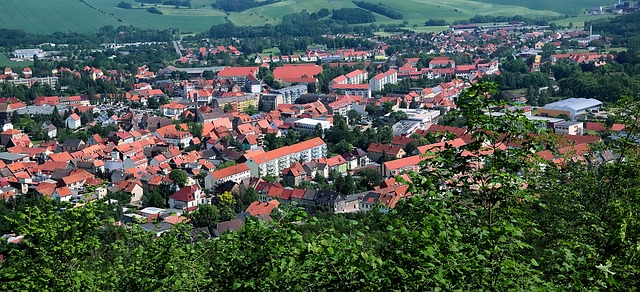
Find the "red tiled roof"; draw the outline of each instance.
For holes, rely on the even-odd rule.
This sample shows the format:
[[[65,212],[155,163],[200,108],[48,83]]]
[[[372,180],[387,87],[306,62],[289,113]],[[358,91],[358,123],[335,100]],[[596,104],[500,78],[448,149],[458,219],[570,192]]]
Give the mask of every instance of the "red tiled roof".
[[[55,193],[56,191],[60,197],[65,197],[70,196],[72,195],[71,190],[67,187],[62,187],[55,189]]]
[[[273,210],[274,209],[278,207],[280,203],[276,200],[271,200],[271,201],[264,203],[257,202],[253,202],[247,209],[246,212],[250,213],[252,216],[265,215],[270,215]]]
[[[268,152],[255,155],[251,158],[258,164],[259,164],[293,153],[295,153],[325,144],[325,142],[321,138],[317,137],[312,139],[296,144],[289,146],[282,147]]]
[[[245,77],[249,75],[253,75],[257,74],[258,71],[258,67],[227,67],[218,72],[218,77]]]
[[[219,179],[243,172],[248,171],[249,171],[249,167],[246,164],[242,163],[241,164],[235,165],[211,172],[211,174],[214,178]]]
[[[178,201],[187,202],[194,201],[195,199],[195,192],[200,189],[200,188],[197,184],[189,186],[186,186],[182,188],[177,192],[170,196],[171,199]]]

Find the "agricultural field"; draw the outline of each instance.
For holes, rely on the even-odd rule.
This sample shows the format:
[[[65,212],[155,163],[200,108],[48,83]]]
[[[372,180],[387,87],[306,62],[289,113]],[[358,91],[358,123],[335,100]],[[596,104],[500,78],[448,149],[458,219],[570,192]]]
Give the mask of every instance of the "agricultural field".
[[[176,9],[171,6],[157,6],[165,15],[150,14],[146,9],[123,9],[115,7],[121,0],[85,0],[84,3],[77,0],[31,0],[27,1],[17,0],[1,0],[0,5],[0,28],[11,28],[22,29],[28,32],[44,34],[56,32],[95,32],[101,27],[107,25],[119,26],[124,24],[142,28],[156,28],[160,29],[177,28],[185,32],[200,32],[209,29],[212,25],[224,22],[225,12],[215,10],[200,0],[193,1],[198,9]],[[137,8],[141,4],[130,1]]]
[[[21,67],[31,66],[34,62],[26,61],[19,62],[15,61],[11,61],[7,55],[7,53],[3,51],[0,51],[0,70],[4,70],[5,67],[18,67],[23,68]]]
[[[610,15],[582,15],[580,16],[572,17],[559,20],[553,22],[557,24],[558,25],[565,26],[569,26],[570,22],[571,24],[572,22],[574,27],[583,27],[585,21],[590,21],[603,18],[608,18],[613,16]]]
[[[351,0],[286,0],[269,5],[238,12],[228,13],[214,9],[210,5],[215,0],[191,0],[192,9],[182,7],[178,9],[172,6],[156,5],[163,15],[149,13],[145,9],[155,5],[147,5],[143,7],[139,3],[128,0],[135,9],[123,9],[115,7],[121,0],[28,0],[1,0],[0,5],[0,28],[17,28],[33,33],[50,33],[58,31],[92,32],[105,25],[130,25],[143,28],[178,28],[183,32],[198,32],[205,31],[213,25],[229,20],[237,25],[254,26],[279,23],[283,15],[305,10],[312,12],[325,8],[329,9],[350,8],[356,7]],[[524,0],[520,1],[502,0],[373,0],[369,2],[381,3],[404,14],[404,20],[395,20],[375,13],[377,24],[398,24],[406,20],[408,28],[418,31],[427,31],[442,30],[442,27],[424,27],[424,21],[430,18],[443,19],[449,21],[467,19],[477,14],[504,15],[523,15],[531,17],[546,16],[578,15],[586,8],[611,4],[614,0]],[[582,15],[571,21],[578,24]]]
[[[404,20],[394,20],[375,13],[378,24],[409,22],[409,28],[414,25],[423,26],[425,21],[430,18],[444,19],[448,21],[467,19],[478,14],[505,15],[524,15],[532,17],[543,16],[559,16],[563,14],[549,10],[536,10],[513,4],[494,4],[484,0],[451,0],[447,1],[421,0],[375,0],[376,3],[380,2],[404,14]],[[237,25],[257,26],[267,24],[277,24],[282,16],[289,13],[305,10],[312,12],[325,8],[331,9],[348,8],[358,7],[350,0],[286,0],[271,5],[249,9],[239,13],[232,13],[228,18]]]

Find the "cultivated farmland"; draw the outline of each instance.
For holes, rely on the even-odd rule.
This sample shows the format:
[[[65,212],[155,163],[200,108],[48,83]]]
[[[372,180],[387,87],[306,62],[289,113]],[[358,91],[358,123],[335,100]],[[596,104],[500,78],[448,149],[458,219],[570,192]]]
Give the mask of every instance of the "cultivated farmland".
[[[215,0],[192,0],[192,9],[182,7],[178,9],[172,6],[156,6],[164,15],[152,14],[145,10],[151,5],[142,6],[132,0],[123,0],[130,2],[134,9],[123,9],[115,7],[121,0],[1,0],[0,5],[0,28],[17,28],[33,33],[72,32],[92,32],[105,25],[130,25],[143,28],[178,28],[184,32],[197,32],[204,31],[215,24],[223,23],[227,19],[238,25],[253,26],[279,23],[283,15],[304,10],[314,12],[323,8],[334,9],[345,7],[352,8],[356,7],[351,0],[285,0],[269,5],[238,12],[227,13],[214,9],[209,5]],[[611,4],[614,0],[524,0],[520,1],[502,0],[369,0],[370,2],[381,3],[403,14],[404,20],[396,20],[374,13],[377,24],[386,24],[408,22],[408,27],[420,31],[430,31],[438,28],[424,26],[424,21],[430,18],[444,19],[448,21],[467,19],[477,14],[494,15],[524,15],[530,17],[572,15],[579,15],[585,8]]]

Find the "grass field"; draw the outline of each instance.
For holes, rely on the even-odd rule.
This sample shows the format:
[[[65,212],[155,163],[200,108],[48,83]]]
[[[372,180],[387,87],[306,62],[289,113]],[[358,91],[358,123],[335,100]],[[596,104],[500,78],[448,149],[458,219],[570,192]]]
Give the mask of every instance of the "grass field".
[[[0,51],[0,70],[4,70],[5,67],[23,67],[30,66],[34,63],[32,62],[21,62],[11,61],[7,56],[5,52]]]
[[[536,10],[513,4],[495,4],[485,0],[451,0],[447,1],[419,0],[376,0],[403,13],[405,21],[409,22],[409,27],[415,24],[421,27],[428,18],[435,18],[444,19],[449,21],[467,19],[477,14],[506,15],[524,15],[533,17],[542,16],[558,16],[562,14],[549,10]],[[238,13],[234,13],[229,16],[230,20],[238,25],[257,26],[267,24],[277,24],[282,16],[289,13],[305,10],[312,12],[325,8],[332,9],[337,9],[345,7],[350,8],[356,7],[351,0],[286,0],[270,5],[251,9]],[[377,23],[401,23],[401,20],[394,20],[375,13]]]
[[[156,6],[165,14],[159,15],[149,13],[138,3],[129,0],[136,9],[122,9],[115,7],[121,0],[84,0],[85,4],[79,0],[0,0],[0,28],[16,28],[35,33],[49,33],[59,31],[92,32],[105,25],[130,25],[143,28],[178,28],[184,32],[202,32],[215,24],[224,23],[226,17],[236,25],[253,26],[279,23],[282,16],[288,14],[305,10],[312,12],[325,8],[332,10],[344,7],[355,8],[351,0],[287,0],[237,13],[227,13],[214,9],[209,5],[215,0],[192,0],[192,9],[183,8],[177,9],[170,6]],[[583,9],[601,5],[611,4],[614,0],[522,0],[518,1],[508,0],[368,0],[376,3],[380,2],[399,11],[404,14],[404,20],[409,23],[408,27],[417,31],[426,31],[443,30],[438,27],[424,27],[424,21],[430,18],[444,19],[448,21],[467,19],[477,14],[492,15],[523,15],[531,17],[569,15],[579,15]],[[394,20],[375,13],[377,24],[401,23],[401,20]],[[581,23],[579,17],[566,22]]]
[[[613,17],[610,15],[592,15],[594,16],[586,15],[579,15],[581,16],[572,17],[559,20],[553,22],[557,24],[558,25],[567,26],[570,24],[568,23],[573,23],[574,27],[583,27],[585,21],[595,20],[597,19]]]

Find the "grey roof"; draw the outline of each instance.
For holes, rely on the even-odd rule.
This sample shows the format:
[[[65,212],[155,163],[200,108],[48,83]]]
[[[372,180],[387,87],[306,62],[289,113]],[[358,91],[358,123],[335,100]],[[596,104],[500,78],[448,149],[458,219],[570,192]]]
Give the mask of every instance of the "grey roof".
[[[317,195],[317,191],[316,190],[308,189],[307,191],[306,189],[304,196],[303,195],[303,200],[314,201]]]
[[[569,98],[567,99],[551,103],[544,106],[545,109],[556,110],[572,110],[577,111],[600,106],[604,105],[600,101],[590,98]]]
[[[54,107],[49,105],[43,105],[41,106],[28,106],[23,108],[17,109],[16,110],[17,113],[22,115],[25,114],[34,115],[38,114],[47,115],[51,115],[53,112]],[[56,108],[60,111],[65,111],[68,107],[69,106],[63,105],[57,105]]]
[[[51,179],[58,181],[65,177],[69,176],[69,175],[71,172],[71,170],[66,168],[62,169],[58,168],[53,171],[51,175]]]
[[[315,200],[317,204],[324,205],[330,205],[334,203],[340,198],[340,194],[336,192],[332,191],[324,190],[318,190],[317,195]]]
[[[64,142],[64,147],[71,147],[76,148],[80,146],[82,142],[83,143],[84,143],[81,139],[73,138],[71,139],[66,139]]]
[[[242,219],[237,219],[233,220],[221,222],[216,225],[216,229],[214,231],[215,236],[219,236],[223,233],[227,231],[236,231],[240,229],[244,224],[244,220]]]
[[[166,222],[154,223],[150,222],[145,224],[141,225],[142,228],[147,231],[162,232],[172,229],[172,225]]]
[[[17,154],[6,152],[1,152],[0,155],[0,160],[2,160],[6,162],[10,162],[23,159],[29,155],[21,154]]]

